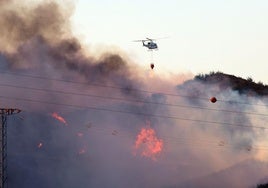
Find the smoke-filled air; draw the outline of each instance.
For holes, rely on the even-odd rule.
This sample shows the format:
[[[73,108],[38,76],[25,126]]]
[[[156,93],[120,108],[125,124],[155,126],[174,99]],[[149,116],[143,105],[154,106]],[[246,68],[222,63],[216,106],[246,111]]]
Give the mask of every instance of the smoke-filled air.
[[[261,84],[255,84],[252,79],[244,79],[218,72],[202,75],[178,72],[177,75],[163,76],[154,72],[150,67],[141,67],[124,53],[124,49],[116,50],[102,46],[101,53],[93,54],[97,51],[83,46],[79,38],[72,33],[70,19],[76,4],[71,2],[43,1],[37,2],[0,0],[0,108],[20,108],[21,113],[8,116],[8,166],[8,188],[56,188],[60,187],[67,188],[103,188],[107,187],[126,188],[171,188],[180,187],[197,188],[208,187],[231,188],[254,187],[258,184],[268,182],[267,95],[267,87]]]

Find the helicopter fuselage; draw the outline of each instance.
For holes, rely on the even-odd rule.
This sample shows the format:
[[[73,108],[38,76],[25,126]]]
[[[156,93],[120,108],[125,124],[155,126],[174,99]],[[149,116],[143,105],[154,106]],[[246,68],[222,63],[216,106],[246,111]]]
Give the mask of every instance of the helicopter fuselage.
[[[150,41],[146,43],[144,42],[146,41],[141,41],[143,42],[143,46],[146,47],[151,50],[156,49],[158,48],[157,44],[155,42],[151,41]]]

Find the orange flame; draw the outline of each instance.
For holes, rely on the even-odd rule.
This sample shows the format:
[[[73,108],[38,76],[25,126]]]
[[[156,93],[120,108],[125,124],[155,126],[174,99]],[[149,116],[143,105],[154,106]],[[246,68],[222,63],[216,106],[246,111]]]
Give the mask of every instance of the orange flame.
[[[142,156],[143,156],[156,160],[156,155],[158,154],[162,151],[163,147],[163,142],[162,140],[157,138],[156,135],[155,130],[149,127],[150,128],[142,128],[140,132],[137,136],[137,138],[135,144],[135,149],[140,151]]]
[[[44,145],[42,144],[44,143],[40,142],[37,147],[40,148]]]
[[[65,124],[66,126],[67,124],[67,122],[66,121],[63,117],[59,115],[55,112],[54,111],[51,115],[52,117]]]
[[[78,153],[80,155],[84,154],[86,151],[85,149],[80,149]]]
[[[80,132],[78,132],[77,135],[79,137],[83,137],[84,134]]]

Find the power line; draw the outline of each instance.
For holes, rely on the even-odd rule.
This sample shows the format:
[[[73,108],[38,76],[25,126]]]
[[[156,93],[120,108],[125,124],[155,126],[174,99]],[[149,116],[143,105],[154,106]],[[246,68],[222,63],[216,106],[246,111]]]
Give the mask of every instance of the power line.
[[[154,91],[144,90],[133,88],[126,87],[126,88],[115,86],[110,85],[106,85],[95,83],[81,82],[69,80],[59,79],[55,78],[51,78],[40,76],[24,74],[20,74],[6,71],[0,71],[0,73],[5,74],[13,75],[23,77],[33,78],[45,80],[57,81],[62,82],[75,84],[91,86],[96,87],[110,88],[114,89],[131,91],[135,91],[139,92],[155,94],[156,93],[166,95],[166,96],[179,97],[194,99],[203,100],[209,100],[208,98],[204,98],[195,96],[179,95],[181,94],[168,93],[160,91]],[[268,107],[268,105],[256,104],[248,103],[246,102],[232,101],[217,99],[218,102],[223,102],[233,104],[240,104],[256,106],[261,106]]]
[[[175,144],[181,144],[185,145],[186,144],[191,146],[191,150],[195,148],[195,149],[199,149],[202,150],[207,148],[208,149],[223,149],[225,150],[236,144],[234,144],[229,143],[225,142],[223,146],[219,144],[220,140],[218,141],[219,142],[210,140],[199,142],[201,140],[192,140],[188,138],[191,141],[188,141],[184,138],[180,137],[171,139],[169,137],[161,136],[162,137],[158,139],[161,139],[164,143],[165,144],[170,143],[170,144],[174,143]],[[90,132],[92,132],[91,130],[96,133],[101,133],[102,135],[108,135],[109,132],[113,137],[117,138],[121,138],[123,139],[132,137],[134,138],[137,136],[133,134],[132,133],[115,129],[100,127],[92,126],[94,129],[90,129]],[[65,157],[55,157],[39,156],[41,155],[37,153],[40,151],[41,153],[42,149],[38,149],[38,150],[27,151],[27,153],[16,153],[12,153],[11,156],[20,156],[25,155],[23,156],[28,157],[27,154],[28,153],[35,152],[35,156],[31,155],[33,157],[41,158],[45,160],[61,160]],[[250,152],[252,150],[263,151],[268,152],[268,146],[261,146],[255,145],[257,146],[242,147],[246,151]],[[79,152],[75,152],[77,153],[73,156],[76,157],[82,156],[85,154],[79,154]],[[113,135],[111,130],[117,130],[119,134]],[[165,153],[167,153],[167,150],[164,150],[164,147],[160,154]],[[102,133],[106,132],[107,133],[103,134]]]
[[[224,140],[212,140],[196,139],[194,140],[190,138],[184,137],[175,137],[171,138],[170,136],[160,136],[158,139],[162,140],[165,143],[184,144],[189,144],[187,145],[202,147],[213,146],[221,148],[231,147],[236,145]],[[110,134],[116,137],[127,138],[132,137],[134,138],[138,136],[132,132],[134,131],[129,132],[120,130],[121,129],[115,129],[100,127],[92,126],[93,129],[92,130],[99,132],[105,132],[108,134]],[[241,148],[245,148],[244,149],[249,151],[252,150],[258,150],[267,151],[268,153],[268,146],[252,145],[254,146],[246,146]],[[113,134],[114,131],[118,132],[116,133],[118,134]]]
[[[216,124],[218,124],[222,126],[224,125],[235,126],[245,128],[252,128],[261,129],[265,130],[268,129],[267,127],[257,126],[241,124],[234,124],[230,123],[213,121],[201,120],[187,118],[174,116],[169,116],[154,114],[149,113],[145,113],[126,111],[122,110],[112,109],[103,108],[99,107],[85,106],[70,104],[61,103],[45,101],[36,100],[21,98],[10,97],[4,96],[0,96],[1,97],[7,99],[9,99],[23,101],[38,103],[48,104],[53,105],[57,105],[71,107],[80,108],[84,108],[93,110],[111,112],[115,112],[119,113],[135,115],[144,116],[155,118],[174,119],[176,120],[189,121],[201,123]]]
[[[190,96],[185,96],[169,93],[160,92],[156,91],[143,90],[132,88],[126,88],[115,86],[109,85],[105,85],[96,83],[80,82],[68,80],[54,78],[50,78],[46,77],[38,76],[24,74],[12,73],[13,72],[0,71],[0,73],[8,74],[22,77],[37,78],[37,79],[48,80],[56,81],[69,83],[82,85],[91,86],[100,87],[116,89],[122,90],[135,91],[146,93],[150,93],[152,94],[157,93],[161,94],[166,95],[177,97],[188,97]],[[203,99],[208,100],[207,98],[203,98]]]
[[[223,144],[221,144],[221,140],[208,140],[194,139],[183,137],[175,137],[171,138],[170,136],[160,136],[159,139],[161,139],[164,143],[165,144],[169,143],[188,145],[193,149],[198,149],[202,150],[207,148],[210,149],[225,149],[223,150],[230,148],[231,146],[235,146],[235,144],[230,143],[223,141]],[[91,133],[91,130],[96,133],[96,131],[101,134],[105,132],[108,134],[112,135],[115,137],[123,138],[138,137],[132,132],[134,131],[126,131],[118,129],[114,129],[105,127],[90,126],[92,127],[89,127],[94,129],[88,129]],[[255,150],[259,151],[259,150],[268,152],[268,146],[262,146],[256,145],[254,146],[250,146],[240,147],[239,151],[240,150],[244,150],[248,152]],[[40,157],[45,160],[58,160],[63,159],[60,157],[46,157],[38,155],[33,157],[41,158]],[[11,156],[16,156],[23,155],[28,158],[27,154],[23,153],[13,153],[14,154]],[[167,153],[167,151],[163,147],[163,150],[158,154]],[[81,156],[81,157],[85,154],[79,154],[79,152],[77,152],[76,157]],[[112,133],[116,130],[117,134]],[[37,149],[41,152],[43,150],[41,149]],[[38,152],[36,149],[35,151],[31,151],[34,152]],[[27,153],[30,152],[29,150]]]
[[[163,136],[163,134],[160,138],[163,142],[172,143],[170,142],[177,143],[187,143],[194,144],[205,143],[209,144],[223,147],[224,146],[231,146],[236,145],[224,140],[211,140],[196,138],[198,139],[192,139],[188,137],[177,137]],[[123,131],[119,129],[114,129],[103,127],[92,126],[92,128],[102,132],[105,132],[110,133],[115,136],[123,136],[129,138],[129,136],[136,137],[137,137],[137,135],[133,133],[133,130],[129,131]],[[262,146],[256,145],[251,147],[252,149],[267,150],[268,152],[268,146]],[[116,131],[116,134],[113,134],[114,131]]]
[[[5,84],[0,83],[0,86],[16,88],[33,90],[36,91],[47,92],[51,92],[63,94],[72,95],[82,96],[96,98],[113,100],[129,102],[135,102],[149,104],[159,105],[175,107],[184,108],[189,108],[206,110],[213,111],[224,112],[231,113],[244,114],[262,116],[268,116],[268,114],[258,113],[243,111],[237,111],[222,109],[209,108],[205,107],[197,106],[193,106],[177,104],[163,103],[157,102],[147,101],[136,99],[133,100],[129,99],[116,97],[104,96],[95,95],[89,94],[85,94],[73,92],[68,92],[59,90],[45,89],[32,87],[20,86],[15,85]]]
[[[172,137],[163,135],[162,134],[161,139],[163,138],[164,140],[162,141],[166,142],[171,143],[169,142],[178,143],[187,143],[187,140],[189,140],[189,143],[194,144],[204,143],[208,143],[212,145],[216,145],[221,147],[225,146],[229,146],[236,145],[229,142],[225,140],[227,139],[212,140],[208,139],[198,138],[193,139],[188,137]],[[133,129],[129,130],[115,129],[114,128],[104,127],[90,126],[89,128],[97,129],[97,130],[110,133],[115,136],[121,136],[123,132],[123,136],[130,137],[128,136],[136,137],[136,134],[133,134],[133,132],[137,132],[138,131]],[[267,150],[268,153],[268,146],[253,145],[253,146],[244,147],[248,150]],[[115,132],[116,132],[116,134],[112,134]]]

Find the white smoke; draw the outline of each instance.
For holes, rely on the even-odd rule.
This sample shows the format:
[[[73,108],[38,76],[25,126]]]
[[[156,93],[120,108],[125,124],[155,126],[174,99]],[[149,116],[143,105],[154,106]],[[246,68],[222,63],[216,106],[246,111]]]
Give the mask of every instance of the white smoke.
[[[226,171],[221,178],[217,178],[217,187],[241,187],[255,185],[267,175],[267,152],[262,146],[266,146],[265,130],[254,127],[265,127],[266,116],[247,113],[235,113],[245,111],[265,114],[266,108],[256,104],[266,104],[267,100],[256,95],[250,96],[236,92],[229,87],[229,82],[209,84],[192,79],[192,75],[179,74],[164,78],[144,70],[135,65],[131,65],[121,53],[107,53],[97,57],[92,54],[86,54],[78,39],[71,35],[69,19],[72,9],[51,1],[28,7],[24,12],[18,5],[1,0],[0,28],[0,64],[2,72],[0,73],[1,105],[8,107],[16,107],[22,109],[21,119],[17,116],[9,117],[8,134],[8,159],[9,187],[127,187],[211,187],[213,180],[221,172]],[[133,154],[133,149],[137,135],[148,120],[158,137],[163,140],[163,151],[156,160]],[[50,116],[54,112],[60,113],[69,125],[63,125]],[[250,169],[255,169],[257,165],[262,165],[262,170],[252,173]],[[219,100],[215,104],[208,101],[213,95]],[[231,172],[236,167],[244,171],[240,174]],[[241,178],[247,177],[248,173],[250,176],[241,182]],[[42,147],[37,147],[41,141]],[[249,164],[250,159],[255,161]],[[225,101],[235,101],[235,103]]]

